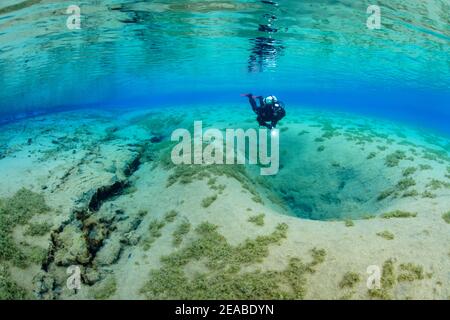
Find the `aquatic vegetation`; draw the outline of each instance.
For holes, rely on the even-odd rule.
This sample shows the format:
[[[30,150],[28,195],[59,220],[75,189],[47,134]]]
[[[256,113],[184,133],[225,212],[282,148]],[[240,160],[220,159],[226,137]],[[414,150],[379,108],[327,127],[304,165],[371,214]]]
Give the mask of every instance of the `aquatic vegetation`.
[[[160,230],[165,227],[165,221],[160,221],[156,219],[153,219],[150,223],[148,229],[149,231],[149,235],[145,238],[141,240],[141,245],[143,246],[144,250],[149,250],[154,241],[162,235]]]
[[[419,167],[419,169],[423,171],[426,170],[431,170],[432,168],[433,167],[427,164],[420,164]]]
[[[417,215],[417,213],[413,213],[405,211],[397,210],[389,212],[388,212],[381,215],[381,218],[387,219],[396,218],[407,218],[416,217]]]
[[[313,258],[312,265],[316,265],[324,262],[326,256],[326,252],[325,249],[320,249],[314,248],[311,250],[311,254]]]
[[[286,237],[287,225],[279,224],[271,234],[247,240],[235,247],[231,246],[221,234],[217,232],[217,226],[205,221],[195,229],[197,238],[179,250],[161,259],[162,268],[150,271],[150,278],[140,290],[147,298],[154,299],[302,299],[306,292],[306,276],[314,271],[313,263],[303,263],[299,258],[291,258],[286,269],[279,271],[264,271],[258,270],[246,272],[240,272],[242,266],[249,266],[259,262],[268,255],[268,246],[278,244]],[[184,266],[193,261],[204,261],[208,271],[188,276],[184,270]]]
[[[410,187],[413,186],[417,185],[416,184],[415,180],[413,178],[407,177],[409,178],[404,178],[399,181],[396,186],[398,191],[404,191]]]
[[[417,190],[413,189],[408,191],[407,191],[401,196],[405,198],[408,197],[414,197],[419,195],[419,192]]]
[[[430,199],[436,198],[436,195],[427,190],[426,190],[422,193],[422,197],[425,198],[432,198]]]
[[[191,228],[191,224],[187,221],[182,221],[173,233],[173,244],[174,246],[178,246],[182,243],[184,235],[188,234]]]
[[[395,268],[393,259],[389,259],[384,262],[382,269],[381,284],[380,288],[369,289],[369,296],[373,298],[379,298],[385,300],[392,299],[391,291],[394,287],[396,283],[396,279]]]
[[[248,220],[248,221],[253,223],[258,226],[263,226],[264,224],[264,220],[265,214],[258,214],[260,215],[251,216]]]
[[[306,134],[307,134],[310,132],[306,130],[303,130],[299,132],[298,135],[299,136]]]
[[[447,223],[450,224],[450,211],[447,212],[442,215],[443,220]]]
[[[449,183],[435,179],[433,179],[425,186],[427,187],[431,189],[431,190],[435,190],[443,188],[450,188],[450,183]]]
[[[391,188],[392,189],[388,189],[383,191],[378,195],[377,200],[380,201],[381,201],[387,198],[392,195],[395,191],[395,190]]]
[[[24,224],[28,222],[30,218],[37,214],[47,213],[50,209],[46,204],[44,197],[40,194],[36,193],[24,188],[23,188],[18,191],[10,198],[3,199],[1,203],[0,214],[8,217],[8,223],[15,225]]]
[[[393,240],[394,238],[394,234],[386,230],[382,232],[378,232],[377,235],[387,240]]]
[[[176,183],[187,184],[191,183],[196,180],[202,180],[205,178],[210,178],[213,176],[225,176],[237,180],[241,185],[243,189],[249,191],[252,195],[255,202],[263,203],[261,198],[257,191],[255,186],[245,169],[244,165],[236,165],[179,165],[175,167],[173,173],[168,178],[166,187],[169,187]],[[219,193],[225,188],[218,186]]]
[[[45,222],[41,222],[43,223],[31,223],[29,224],[27,229],[24,233],[24,235],[33,236],[42,236],[50,232],[51,228],[52,228],[52,224]]]
[[[178,212],[174,210],[171,210],[167,212],[164,217],[164,220],[168,222],[173,222],[177,216],[178,214]]]
[[[398,150],[386,156],[385,161],[385,165],[388,167],[394,167],[398,166],[400,161],[406,159],[406,155],[404,151],[402,151]]]
[[[343,277],[339,284],[339,287],[343,289],[344,288],[353,288],[357,283],[361,281],[361,277],[359,273],[348,271],[350,272],[346,272]]]
[[[398,278],[397,278],[399,282],[406,281],[412,282],[412,281],[425,279],[424,278],[424,274],[423,267],[418,265],[415,265],[411,263],[406,263],[408,264],[400,264],[400,268],[401,272],[398,276]]]
[[[208,208],[216,199],[217,201],[217,194],[210,196],[203,199],[201,204],[204,208]]]
[[[409,168],[405,168],[402,173],[403,176],[406,177],[413,174],[417,171],[417,168],[413,167],[407,167]]]
[[[100,300],[104,300],[110,298],[117,290],[117,285],[115,277],[111,275],[101,282],[95,285],[96,286],[92,288],[92,294],[95,299]]]
[[[377,154],[376,152],[370,152],[368,156],[367,157],[368,160],[371,159],[375,158]]]
[[[29,298],[29,297],[25,289],[16,284],[16,282],[12,279],[9,271],[6,265],[0,264],[0,300],[21,300]]]
[[[354,222],[352,220],[348,219],[346,220],[345,221],[345,225],[346,227],[350,227],[354,226]]]
[[[49,208],[46,204],[43,196],[26,189],[22,188],[11,197],[0,200],[0,262],[6,261],[10,261],[17,266],[23,268],[34,262],[32,256],[25,255],[25,244],[16,244],[12,237],[12,232],[17,225],[22,225],[28,222],[34,215],[48,212]]]
[[[321,152],[325,150],[325,146],[322,145],[318,147],[317,150],[319,152]]]

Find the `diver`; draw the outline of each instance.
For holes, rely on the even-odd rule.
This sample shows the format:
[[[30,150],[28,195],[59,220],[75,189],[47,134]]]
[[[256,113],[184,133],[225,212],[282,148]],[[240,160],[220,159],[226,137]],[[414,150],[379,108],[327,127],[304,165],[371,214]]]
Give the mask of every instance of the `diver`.
[[[242,96],[248,97],[250,103],[253,111],[257,114],[257,120],[260,126],[264,126],[270,129],[275,128],[277,124],[281,119],[285,117],[286,113],[284,107],[284,103],[280,101],[273,95],[264,98],[261,96],[256,97],[251,94],[243,94]],[[257,104],[256,99],[259,99],[259,107]]]

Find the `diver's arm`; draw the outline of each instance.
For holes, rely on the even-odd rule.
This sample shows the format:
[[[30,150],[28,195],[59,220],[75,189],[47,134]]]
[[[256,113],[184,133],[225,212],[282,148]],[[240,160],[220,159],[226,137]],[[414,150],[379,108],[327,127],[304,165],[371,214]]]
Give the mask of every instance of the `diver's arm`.
[[[260,107],[264,107],[265,103],[264,104],[264,100],[262,96],[258,96],[257,98],[259,99]]]
[[[254,97],[251,93],[247,94],[244,94],[242,95],[248,97],[249,101],[250,105],[251,103],[252,110],[256,113],[257,113],[257,109],[258,109],[256,101]]]

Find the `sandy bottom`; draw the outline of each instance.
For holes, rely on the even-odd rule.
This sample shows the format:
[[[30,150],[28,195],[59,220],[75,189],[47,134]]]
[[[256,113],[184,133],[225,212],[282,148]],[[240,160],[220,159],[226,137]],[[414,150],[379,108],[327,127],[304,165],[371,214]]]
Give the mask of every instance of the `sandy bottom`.
[[[280,172],[274,177],[261,177],[258,166],[174,166],[170,161],[170,133],[177,128],[192,128],[194,120],[202,120],[204,128],[256,128],[252,113],[241,106],[219,107],[188,107],[123,111],[84,110],[41,116],[3,126],[0,135],[0,207],[2,215],[23,214],[24,218],[10,224],[2,233],[0,298],[66,299],[269,298],[296,299],[450,299],[450,289],[450,142],[447,138],[395,124],[350,115],[307,110],[289,111],[288,117],[280,126]],[[70,266],[79,267],[82,288],[74,290],[72,272]],[[367,287],[374,270],[380,270],[379,287]],[[5,251],[9,248],[26,253],[23,259]],[[28,259],[28,252],[39,253],[38,258]]]

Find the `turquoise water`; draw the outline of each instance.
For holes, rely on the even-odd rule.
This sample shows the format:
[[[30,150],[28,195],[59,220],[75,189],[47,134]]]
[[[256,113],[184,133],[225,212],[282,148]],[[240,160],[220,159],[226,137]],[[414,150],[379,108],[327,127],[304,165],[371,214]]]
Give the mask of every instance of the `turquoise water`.
[[[66,27],[67,1],[5,0],[0,5],[0,114],[9,116],[24,112],[83,107],[101,107],[158,106],[164,104],[220,102],[224,103],[242,103],[239,93],[277,94],[289,105],[302,105],[343,110],[410,122],[430,128],[448,132],[450,89],[449,43],[450,39],[449,18],[450,4],[444,0],[429,1],[411,0],[377,1],[381,9],[381,30],[371,30],[366,27],[368,1],[279,1],[277,5],[260,1],[167,1],[75,1],[81,10],[81,30],[71,30]]]

